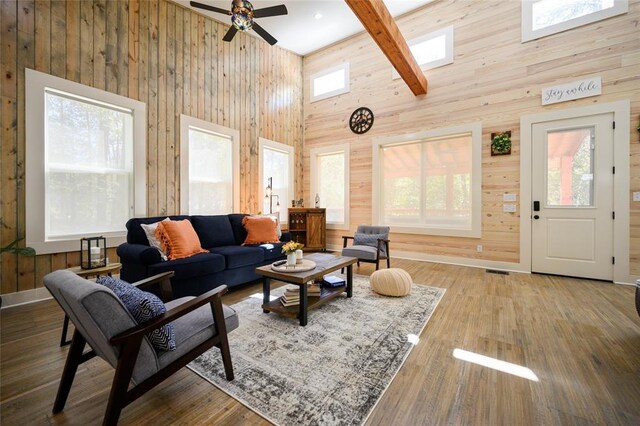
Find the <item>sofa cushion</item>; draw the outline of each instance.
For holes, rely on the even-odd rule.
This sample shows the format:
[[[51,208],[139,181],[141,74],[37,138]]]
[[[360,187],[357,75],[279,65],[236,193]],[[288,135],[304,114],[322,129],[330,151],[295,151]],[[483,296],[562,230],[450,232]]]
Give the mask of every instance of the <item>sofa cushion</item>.
[[[368,246],[373,247],[377,249],[378,245],[378,239],[387,239],[388,234],[373,234],[361,233],[355,232],[354,238],[353,245],[362,246]],[[380,246],[381,251],[381,255],[386,256],[386,246],[383,242]]]
[[[243,225],[247,231],[248,234],[243,244],[252,244],[275,243],[279,241],[276,231],[276,227],[277,223],[275,219],[269,216],[248,216],[243,219]]]
[[[150,224],[158,222],[168,218],[171,220],[180,220],[189,219],[189,216],[183,215],[178,215],[174,216],[162,216],[158,217],[136,218],[129,219],[126,224],[127,232],[127,241],[128,243],[149,245],[149,242],[144,231],[140,225],[143,224]]]
[[[284,244],[284,242],[277,243],[268,243],[259,245],[255,245],[255,247],[259,247],[263,249],[264,253],[264,260],[269,261],[284,257],[285,256],[282,252],[282,247]],[[254,247],[253,245],[250,247]]]
[[[174,260],[193,256],[197,254],[206,252],[201,246],[199,238],[189,220],[185,220],[179,221],[167,221],[159,222],[155,232],[155,234],[161,242],[164,250],[170,260]]]
[[[162,259],[166,261],[168,258],[162,247],[162,243],[159,240],[155,234],[155,231],[157,227],[159,222],[155,222],[151,224],[139,224],[145,233],[150,246],[158,250]],[[171,220],[167,216],[162,222]]]
[[[247,232],[242,223],[243,220],[246,214],[229,214],[228,216],[231,224],[234,236],[235,245],[239,245],[243,244],[247,236]]]
[[[191,221],[196,232],[200,240],[201,246],[207,248],[231,245],[235,244],[234,235],[228,215],[217,215],[215,216],[192,216]]]
[[[233,245],[231,246],[215,247],[210,249],[211,252],[222,255],[225,259],[226,269],[230,269],[253,265],[264,261],[264,251],[261,247],[241,246],[237,246]]]
[[[178,350],[173,352],[165,352],[158,355],[159,363],[161,368],[165,367],[214,335],[213,319],[211,307],[207,304],[179,318],[174,322],[176,331]],[[227,333],[237,328],[239,324],[239,319],[235,310],[223,304],[223,312]],[[193,297],[183,297],[167,303],[167,309],[171,309],[193,299]]]
[[[253,215],[251,216],[265,217],[269,217],[273,219],[271,220],[274,220],[276,224],[276,233],[279,240],[282,235],[282,232],[281,225],[279,217],[279,213],[274,213],[268,214],[264,213],[266,214]]]
[[[158,263],[149,267],[150,276],[162,272],[174,271],[176,279],[181,280],[209,275],[223,271],[225,268],[225,258],[219,254],[203,253],[191,257],[170,261]]]
[[[122,301],[124,305],[134,318],[138,324],[143,324],[159,316],[163,315],[166,311],[165,305],[158,297],[150,293],[143,291],[129,283],[109,276],[102,276],[97,279],[96,283],[101,284],[108,288]],[[172,351],[176,349],[176,338],[173,323],[168,323],[146,334],[154,347],[159,350],[170,350]]]
[[[377,249],[370,246],[358,245],[353,245],[342,249],[342,256],[346,256],[355,257],[360,259],[371,260],[376,260],[377,254]]]

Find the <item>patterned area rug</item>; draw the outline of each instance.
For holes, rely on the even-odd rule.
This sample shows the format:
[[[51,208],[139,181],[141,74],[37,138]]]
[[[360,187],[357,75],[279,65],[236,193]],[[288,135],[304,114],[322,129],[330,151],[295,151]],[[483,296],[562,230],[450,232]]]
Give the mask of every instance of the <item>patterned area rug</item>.
[[[274,423],[281,425],[360,425],[364,422],[402,365],[414,345],[407,340],[409,335],[419,336],[445,291],[444,289],[414,284],[410,295],[402,298],[382,297],[370,290],[368,276],[354,276],[354,295],[351,299],[337,298],[309,312],[307,327],[300,327],[297,320],[282,317],[274,313],[264,314],[261,308],[261,297],[252,297],[232,306],[239,313],[240,327],[229,334],[235,381],[226,381],[219,350],[215,347],[188,365],[191,369],[252,410]],[[284,292],[282,288],[272,291],[272,296],[279,296]]]

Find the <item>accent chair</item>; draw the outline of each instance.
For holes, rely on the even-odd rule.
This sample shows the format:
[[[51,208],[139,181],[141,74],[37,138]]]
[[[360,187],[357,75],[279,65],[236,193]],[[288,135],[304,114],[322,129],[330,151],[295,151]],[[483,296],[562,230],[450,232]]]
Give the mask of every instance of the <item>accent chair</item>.
[[[44,276],[44,284],[74,324],[75,329],[53,408],[54,414],[63,410],[79,365],[98,355],[115,368],[115,372],[103,424],[108,426],[117,424],[122,409],[213,346],[217,346],[221,352],[227,380],[234,378],[227,333],[238,326],[238,316],[234,310],[222,304],[221,297],[228,289],[223,285],[197,297],[186,297],[166,302],[166,313],[139,325],[122,302],[109,288],[78,276],[71,271],[59,270]],[[155,350],[146,334],[151,331],[171,322],[175,331],[176,350]],[[163,300],[171,297],[170,279],[174,272],[166,272],[132,284],[138,288],[156,284],[160,285]],[[92,349],[83,354],[86,342]],[[129,389],[130,382],[134,385]]]
[[[359,225],[354,236],[343,236],[343,244],[342,255],[358,258],[358,266],[360,266],[360,262],[373,263],[376,265],[376,270],[378,270],[380,261],[386,259],[387,268],[390,268],[389,241],[388,236],[391,228],[384,226]],[[348,240],[353,240],[353,245],[347,246]]]

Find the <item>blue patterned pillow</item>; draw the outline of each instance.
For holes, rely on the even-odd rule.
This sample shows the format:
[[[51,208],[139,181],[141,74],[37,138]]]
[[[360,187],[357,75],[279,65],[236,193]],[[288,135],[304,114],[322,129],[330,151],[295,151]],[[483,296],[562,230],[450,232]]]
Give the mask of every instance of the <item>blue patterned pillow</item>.
[[[378,239],[387,239],[387,234],[372,234],[358,233],[356,232],[354,236],[354,245],[360,245],[369,246],[377,248],[378,244]],[[381,246],[381,255],[386,256],[386,244],[382,243]]]
[[[127,309],[132,315],[138,324],[142,324],[164,314],[166,310],[164,303],[155,295],[141,290],[127,282],[108,276],[102,276],[97,279],[96,282],[105,286],[114,292],[114,293],[123,303]],[[172,323],[168,323],[148,333],[147,336],[155,348],[161,350],[176,350],[176,344],[174,328]]]

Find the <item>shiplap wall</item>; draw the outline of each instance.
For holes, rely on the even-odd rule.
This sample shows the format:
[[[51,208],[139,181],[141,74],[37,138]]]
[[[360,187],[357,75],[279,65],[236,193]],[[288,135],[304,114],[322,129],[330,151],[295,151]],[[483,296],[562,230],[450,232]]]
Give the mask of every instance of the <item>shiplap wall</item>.
[[[0,13],[1,31],[2,136],[0,180],[1,247],[25,234],[24,158],[25,154],[24,68],[30,68],[145,102],[148,116],[147,153],[148,215],[177,214],[179,209],[179,117],[181,113],[240,130],[241,139],[241,212],[257,212],[261,207],[258,202],[258,136],[294,146],[296,154],[295,180],[298,198],[302,193],[302,57],[270,45],[257,38],[239,32],[231,43],[222,42],[222,37],[229,27],[166,0],[27,1],[2,0]],[[42,276],[50,271],[79,264],[79,252],[37,256],[33,258],[4,254],[1,258],[1,293],[7,293],[42,287]],[[115,259],[115,249],[110,249],[110,258]]]
[[[392,250],[430,255],[461,257],[514,263],[519,261],[519,213],[502,213],[502,194],[517,193],[519,203],[520,119],[522,115],[626,99],[630,99],[632,108],[630,144],[631,160],[631,190],[640,191],[640,145],[637,127],[640,111],[640,0],[630,0],[627,14],[527,43],[521,43],[520,1],[440,0],[396,20],[406,40],[454,24],[455,63],[426,72],[429,87],[427,96],[414,97],[403,81],[391,79],[391,66],[368,34],[361,34],[304,57],[305,129],[304,169],[309,170],[309,149],[339,143],[348,143],[351,147],[351,231],[328,231],[327,243],[331,245],[341,245],[340,235],[352,234],[358,224],[372,223],[372,142],[375,138],[481,121],[483,126],[482,170],[482,235],[481,239],[403,234],[391,234]],[[545,107],[541,106],[540,91],[542,87],[576,80],[593,75],[602,75],[603,88],[601,96]],[[351,80],[350,93],[313,103],[309,102],[310,76],[323,69],[346,61],[350,63]],[[631,274],[640,274],[640,203],[631,203]],[[361,105],[371,108],[375,115],[375,123],[369,132],[358,136],[349,131],[348,120],[352,111]],[[490,132],[511,130],[513,142],[512,155],[490,157]],[[312,199],[308,172],[304,181],[305,199]],[[477,244],[483,244],[484,252],[476,253]]]

